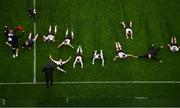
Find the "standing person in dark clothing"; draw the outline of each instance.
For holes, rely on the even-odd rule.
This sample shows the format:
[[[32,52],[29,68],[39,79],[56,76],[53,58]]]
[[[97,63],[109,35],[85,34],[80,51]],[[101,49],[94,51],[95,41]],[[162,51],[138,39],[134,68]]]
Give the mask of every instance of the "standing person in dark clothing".
[[[139,58],[143,58],[152,59],[159,62],[164,62],[156,58],[157,54],[163,47],[164,46],[158,47],[160,48],[155,48],[154,45],[153,43],[149,48],[148,54],[147,52],[145,55],[137,57]]]
[[[52,86],[53,82],[53,71],[55,70],[53,65],[50,60],[47,65],[42,69],[42,72],[44,72],[46,82],[46,86],[48,89],[49,86],[49,82]]]
[[[36,15],[36,9],[34,9],[28,8],[28,12],[29,16],[33,18],[33,19],[35,23]]]

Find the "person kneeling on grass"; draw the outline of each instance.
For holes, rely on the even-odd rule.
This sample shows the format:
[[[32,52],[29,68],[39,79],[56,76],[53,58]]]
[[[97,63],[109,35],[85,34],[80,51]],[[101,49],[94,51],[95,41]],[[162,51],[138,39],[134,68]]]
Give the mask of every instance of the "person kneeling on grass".
[[[115,55],[114,61],[118,58],[123,59],[129,57],[138,58],[138,57],[131,54],[127,54],[123,51],[121,46],[119,42],[115,42],[116,50],[116,57]]]
[[[123,25],[123,26],[125,30],[125,34],[127,39],[131,38],[132,39],[133,39],[133,35],[132,26],[132,22],[130,20],[129,25],[127,25],[123,22],[120,23]]]
[[[168,46],[171,52],[178,52],[180,48],[180,46],[177,45],[177,41],[176,37],[171,37],[171,42],[172,43],[168,44]]]
[[[38,35],[37,33],[35,37],[31,35],[33,34],[31,33],[29,33],[29,35],[28,40],[27,40],[22,44],[22,48],[27,48],[32,49],[33,45],[33,44],[36,40],[38,36]]]
[[[76,63],[80,63],[82,69],[83,67],[83,60],[82,62],[83,54],[82,48],[79,44],[77,51],[76,52],[76,58],[73,64],[73,68],[75,68]]]
[[[103,52],[101,48],[100,53],[97,53],[97,50],[94,50],[94,54],[92,62],[93,66],[95,61],[97,58],[97,60],[101,60],[102,62],[102,66],[104,66],[104,61]]]
[[[163,46],[158,47],[160,48],[155,48],[153,43],[149,48],[148,52],[144,55],[143,56],[139,56],[139,58],[143,58],[152,59],[159,62],[164,62],[156,58],[157,54],[163,47]]]
[[[65,71],[63,66],[71,59],[71,55],[68,60],[64,61],[61,59],[60,59],[57,61],[53,59],[52,58],[50,54],[49,57],[53,63],[54,62],[57,66],[57,69],[62,72],[66,73],[66,69]]]
[[[54,33],[52,32],[52,28],[50,24],[49,28],[49,32],[47,36],[43,35],[43,41],[46,42],[55,42],[55,37],[57,34],[57,25],[55,25],[54,29]]]
[[[71,42],[74,38],[74,36],[73,29],[70,33],[68,30],[68,27],[66,31],[65,40],[61,43],[59,44],[58,48],[59,48],[64,45],[65,46],[71,46],[69,47],[74,48],[71,43]]]

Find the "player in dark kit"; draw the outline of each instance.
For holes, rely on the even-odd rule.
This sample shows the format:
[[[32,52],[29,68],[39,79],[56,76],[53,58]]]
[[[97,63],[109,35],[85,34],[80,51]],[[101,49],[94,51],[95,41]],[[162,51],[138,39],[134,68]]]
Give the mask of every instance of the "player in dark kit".
[[[36,9],[33,9],[29,8],[28,11],[29,16],[33,18],[34,22],[36,18]]]
[[[38,36],[38,34],[35,35],[35,37],[31,35],[33,34],[31,33],[30,32],[28,39],[22,44],[22,48],[27,48],[32,49],[33,45],[36,40]]]
[[[46,82],[46,86],[48,89],[49,86],[49,82],[52,86],[53,82],[53,71],[55,70],[53,65],[50,60],[47,65],[43,68],[41,72],[44,72]]]
[[[148,54],[147,52],[145,55],[137,57],[139,58],[143,58],[152,59],[159,62],[164,62],[156,58],[157,54],[163,47],[164,46],[158,47],[160,48],[155,48],[154,45],[153,43],[149,48]]]
[[[19,57],[18,56],[19,48],[18,50],[19,44],[19,38],[21,38],[24,34],[24,30],[23,33],[21,35],[17,36],[16,34],[11,37],[12,41],[11,46],[13,54],[13,58]]]

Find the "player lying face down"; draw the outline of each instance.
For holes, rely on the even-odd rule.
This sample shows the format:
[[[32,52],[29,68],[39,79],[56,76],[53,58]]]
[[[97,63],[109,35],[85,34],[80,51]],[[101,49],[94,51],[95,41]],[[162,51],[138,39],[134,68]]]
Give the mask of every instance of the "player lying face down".
[[[102,49],[101,49],[99,54],[96,49],[95,51],[94,49],[94,54],[92,62],[92,63],[94,66],[95,60],[101,60],[102,64],[103,67],[104,65],[104,58]]]
[[[80,63],[82,69],[83,67],[83,54],[82,47],[79,45],[76,52],[76,56],[75,60],[73,64],[73,68],[75,68],[76,64],[76,63]]]
[[[48,34],[47,36],[43,35],[43,41],[46,42],[55,42],[55,37],[57,34],[57,25],[55,25],[54,29],[54,33],[52,30],[52,26],[50,24]]]
[[[138,58],[138,57],[131,54],[126,54],[123,50],[119,42],[115,42],[116,51],[116,55],[114,59],[114,62],[117,58],[122,59],[130,57],[137,58]]]
[[[127,39],[130,39],[128,38],[133,39],[133,35],[132,26],[132,22],[130,21],[128,25],[126,24],[124,23],[126,22],[121,22],[121,23],[123,26],[125,30],[125,34]]]
[[[71,55],[68,60],[64,61],[62,59],[56,60],[54,60],[51,56],[50,54],[49,57],[53,63],[54,62],[57,66],[57,70],[61,71],[62,72],[66,73],[66,69],[65,71],[64,66],[67,62],[68,64],[68,62],[71,58]]]
[[[168,44],[168,46],[171,52],[178,52],[180,48],[180,46],[177,45],[177,41],[176,37],[171,37],[171,42],[172,43]]]
[[[157,53],[164,47],[162,46],[158,48],[155,48],[153,43],[149,48],[148,52],[144,55],[143,56],[139,56],[139,58],[143,58],[150,59],[160,62],[164,62],[162,61],[157,58],[156,59]]]
[[[22,44],[22,48],[27,48],[32,49],[34,42],[37,40],[38,34],[35,35],[35,37],[31,35],[33,34],[31,33],[29,33],[29,36],[27,40]]]
[[[65,40],[61,43],[59,44],[58,48],[60,48],[62,46],[71,46],[69,47],[74,48],[71,43],[74,38],[74,34],[72,29],[71,33],[68,29],[69,28],[67,28],[65,36]]]

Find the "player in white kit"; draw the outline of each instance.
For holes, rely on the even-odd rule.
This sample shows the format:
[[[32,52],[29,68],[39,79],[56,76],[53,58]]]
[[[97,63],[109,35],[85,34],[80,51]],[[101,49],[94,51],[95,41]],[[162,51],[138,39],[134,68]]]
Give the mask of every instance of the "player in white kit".
[[[50,24],[49,28],[49,32],[47,36],[43,35],[43,41],[46,42],[55,42],[55,37],[57,34],[57,25],[55,25],[54,30],[54,34],[52,31],[52,26]]]
[[[123,51],[121,46],[119,42],[115,42],[116,50],[116,55],[114,59],[114,62],[117,58],[122,59],[129,57],[138,58],[138,56],[135,56],[131,54],[127,54]]]
[[[93,66],[95,61],[96,60],[101,60],[102,62],[102,66],[104,66],[104,61],[103,52],[101,48],[100,53],[97,53],[97,50],[94,50],[94,54],[92,62]]]
[[[172,43],[168,44],[168,46],[171,52],[178,52],[180,48],[180,46],[177,45],[177,41],[176,37],[171,37],[171,42]]]
[[[133,35],[132,26],[132,22],[130,20],[129,25],[126,25],[125,22],[121,22],[121,23],[123,26],[125,30],[125,34],[127,39],[130,39],[128,38],[133,39]]]
[[[82,69],[83,67],[83,53],[82,48],[79,44],[77,51],[76,52],[76,56],[75,60],[73,64],[73,68],[75,68],[76,63],[80,63]]]
[[[71,43],[74,38],[74,36],[73,29],[70,33],[69,30],[67,28],[65,36],[65,40],[61,43],[59,44],[58,48],[60,48],[62,46],[71,46],[69,47],[74,48]]]

